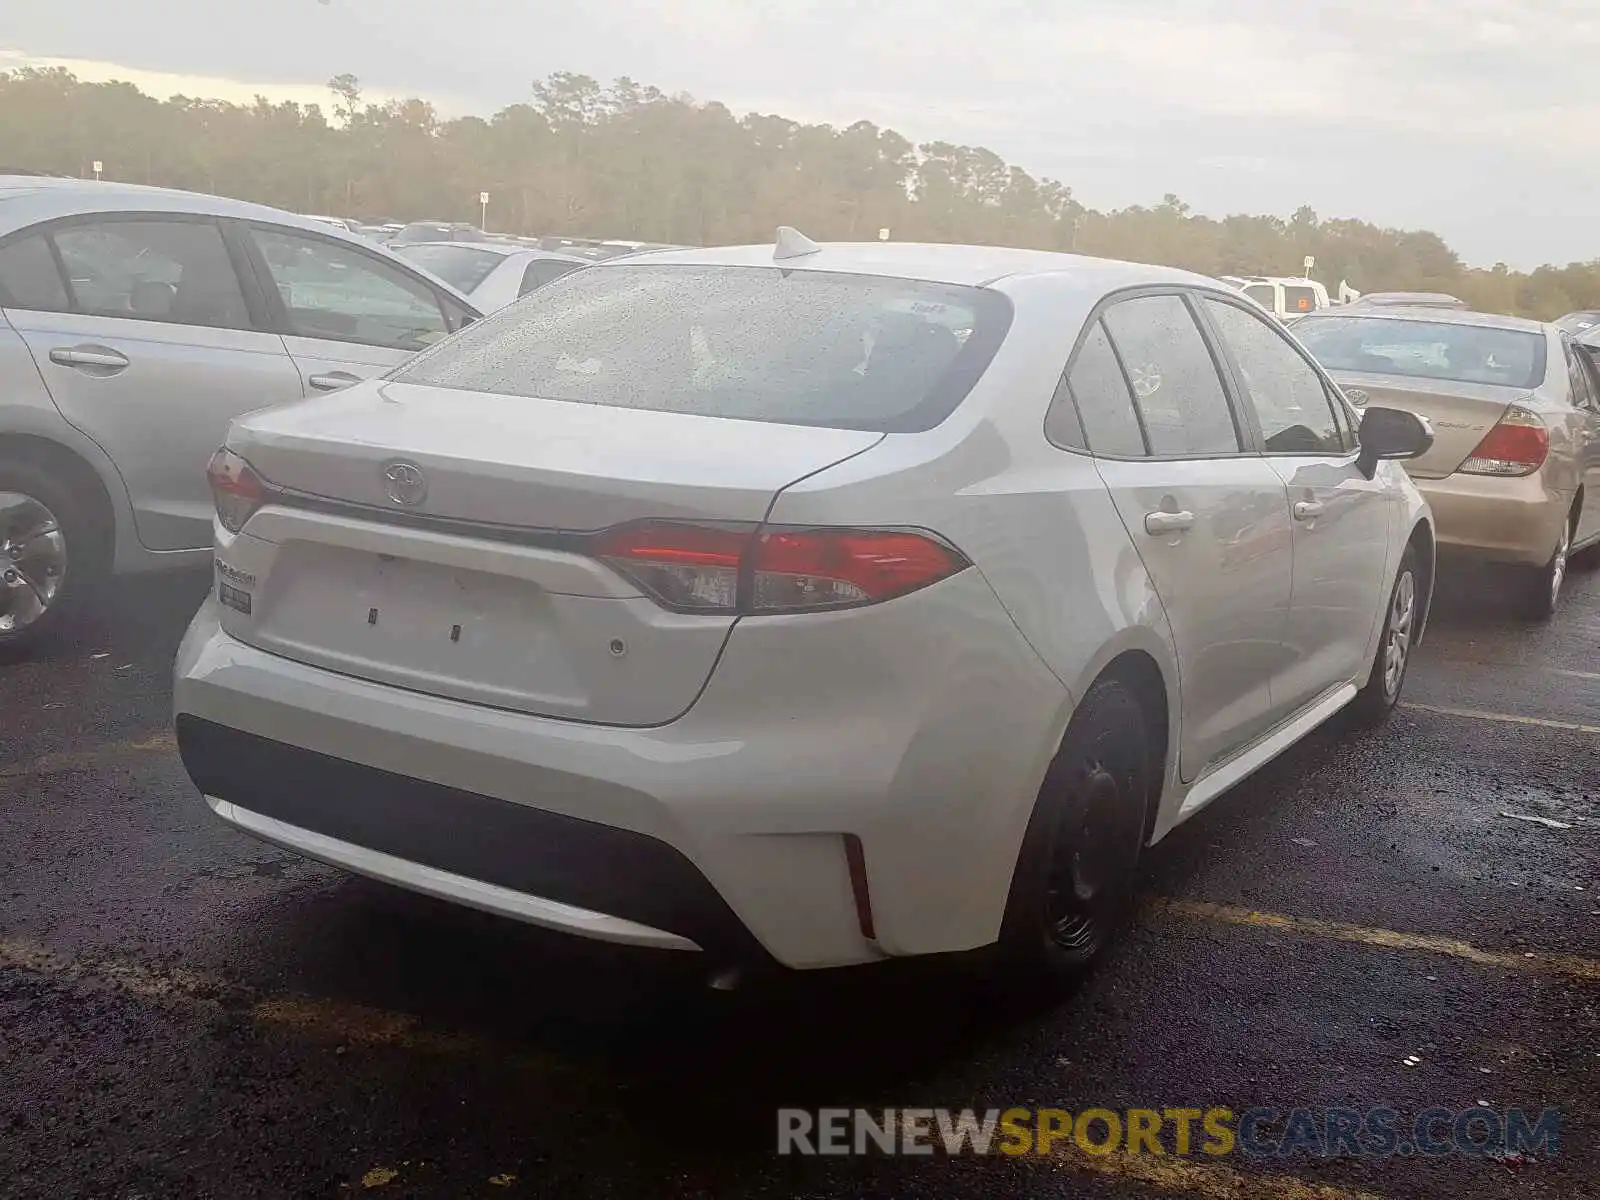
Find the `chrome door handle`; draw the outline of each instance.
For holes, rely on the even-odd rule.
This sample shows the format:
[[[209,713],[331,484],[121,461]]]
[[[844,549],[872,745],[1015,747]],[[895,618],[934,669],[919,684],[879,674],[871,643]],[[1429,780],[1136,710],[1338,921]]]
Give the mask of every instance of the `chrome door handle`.
[[[1195,522],[1193,512],[1185,511],[1172,512],[1161,510],[1145,514],[1144,525],[1147,533],[1154,535],[1184,532],[1191,528]]]
[[[1320,502],[1310,501],[1295,502],[1292,509],[1295,519],[1303,521],[1311,520],[1325,513],[1325,505]]]
[[[308,383],[313,389],[324,391],[334,391],[361,382],[360,377],[350,373],[341,371],[325,373],[309,376]]]
[[[71,367],[93,367],[112,370],[120,370],[130,365],[130,360],[125,356],[113,350],[81,348],[56,348],[49,351],[49,359],[56,364]]]

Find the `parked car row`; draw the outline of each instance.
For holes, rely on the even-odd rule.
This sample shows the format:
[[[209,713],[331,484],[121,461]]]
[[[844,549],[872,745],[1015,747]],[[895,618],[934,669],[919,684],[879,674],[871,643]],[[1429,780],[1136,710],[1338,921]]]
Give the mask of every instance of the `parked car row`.
[[[1058,981],[1099,955],[1130,898],[1142,851],[1336,714],[1380,722],[1397,703],[1445,558],[1470,551],[1518,564],[1532,610],[1549,615],[1573,550],[1600,539],[1600,391],[1590,356],[1558,327],[1428,305],[1344,305],[1286,326],[1227,283],[1157,267],[993,247],[818,244],[787,228],[769,245],[574,256],[557,278],[527,286],[546,248],[462,238],[384,248],[324,221],[155,189],[21,178],[0,180],[0,643],[18,649],[68,613],[109,574],[213,560],[214,586],[177,655],[175,703],[179,752],[211,811],[237,828],[315,858],[425,893],[590,938],[704,954],[710,965],[824,966],[991,946],[1023,978]],[[481,291],[499,273],[515,304]]]

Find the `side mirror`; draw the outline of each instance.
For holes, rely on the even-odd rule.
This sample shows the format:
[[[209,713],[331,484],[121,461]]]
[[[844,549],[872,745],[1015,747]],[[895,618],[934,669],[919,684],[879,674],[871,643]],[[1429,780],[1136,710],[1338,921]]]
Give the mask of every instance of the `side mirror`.
[[[1413,459],[1425,454],[1433,445],[1434,437],[1432,428],[1425,418],[1405,410],[1369,406],[1364,412],[1358,435],[1360,446],[1357,466],[1369,480],[1374,476],[1378,461]]]

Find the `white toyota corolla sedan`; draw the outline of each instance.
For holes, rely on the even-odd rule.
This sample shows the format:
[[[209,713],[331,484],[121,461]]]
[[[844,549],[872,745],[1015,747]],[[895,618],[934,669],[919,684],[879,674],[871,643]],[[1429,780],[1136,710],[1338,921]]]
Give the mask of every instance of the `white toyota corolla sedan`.
[[[216,815],[250,834],[368,876],[527,922],[619,943],[706,953],[709,968],[752,962],[817,967],[997,945],[1016,970],[1048,980],[1096,956],[1130,894],[1142,850],[1344,708],[1378,720],[1395,704],[1429,608],[1435,543],[1429,511],[1398,462],[1428,447],[1425,420],[1373,406],[1360,418],[1294,338],[1231,288],[1181,271],[1038,252],[913,244],[818,245],[786,229],[774,245],[658,253],[586,267],[450,338],[379,380],[237,420],[209,470],[216,503],[216,583],[176,660],[176,730],[186,768]]]

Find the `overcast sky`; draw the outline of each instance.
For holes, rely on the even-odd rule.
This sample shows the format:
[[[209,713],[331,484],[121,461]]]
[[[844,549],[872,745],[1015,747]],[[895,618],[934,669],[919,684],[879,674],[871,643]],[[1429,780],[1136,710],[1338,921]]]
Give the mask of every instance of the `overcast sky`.
[[[1316,211],[1438,231],[1474,265],[1503,260],[1518,267],[1600,258],[1600,0],[869,0],[377,0],[0,0],[0,66],[60,61],[86,78],[126,78],[162,96],[178,91],[246,100],[252,92],[326,103],[325,80],[342,71],[359,76],[369,96],[422,95],[446,114],[485,113],[528,98],[530,80],[558,70],[635,80],[748,109],[844,125],[864,117],[916,139],[983,144],[1037,176],[1058,177],[1095,208],[1154,202],[1173,191],[1202,213]]]

